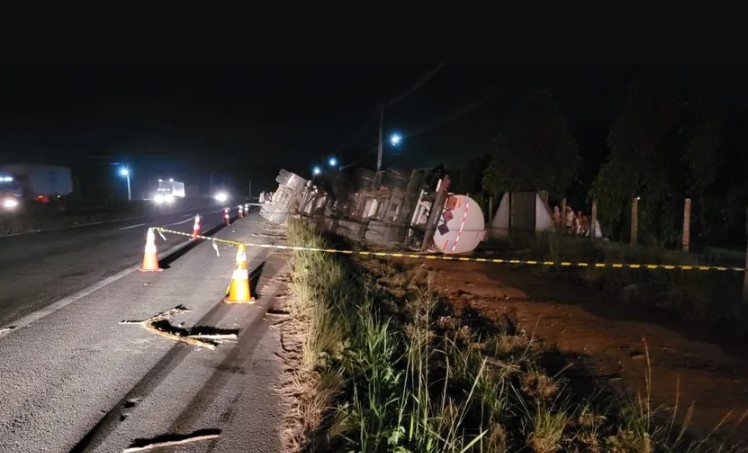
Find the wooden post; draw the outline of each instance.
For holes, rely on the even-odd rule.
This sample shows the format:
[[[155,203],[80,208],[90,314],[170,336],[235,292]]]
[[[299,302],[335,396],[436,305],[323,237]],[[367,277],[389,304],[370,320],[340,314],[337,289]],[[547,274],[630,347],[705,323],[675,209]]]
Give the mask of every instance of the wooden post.
[[[493,216],[493,195],[489,196],[488,205],[488,211],[487,215],[488,221],[488,227],[490,228],[492,224]]]
[[[686,197],[684,204],[683,234],[682,237],[682,249],[684,252],[688,252],[690,247],[690,229],[691,207],[691,199]]]
[[[596,238],[597,228],[596,229],[597,221],[597,201],[593,198],[591,209],[591,219],[589,229],[591,238]]]
[[[632,201],[631,210],[631,236],[630,234],[631,245],[636,245],[638,241],[638,207],[639,197],[635,197]]]
[[[512,229],[512,209],[513,207],[512,198],[513,193],[511,192],[507,192],[508,196],[507,197],[507,228],[510,232]]]

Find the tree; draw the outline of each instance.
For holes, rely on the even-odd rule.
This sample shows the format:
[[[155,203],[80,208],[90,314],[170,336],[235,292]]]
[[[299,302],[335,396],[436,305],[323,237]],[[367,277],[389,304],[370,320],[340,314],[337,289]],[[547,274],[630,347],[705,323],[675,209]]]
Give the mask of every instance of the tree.
[[[481,208],[486,213],[489,205],[483,189],[482,182],[482,175],[492,159],[491,155],[487,154],[482,156],[468,158],[462,161],[462,165],[459,170],[454,176],[452,190],[457,193],[468,194]]]
[[[623,225],[632,197],[639,197],[639,228],[644,233],[651,233],[660,243],[677,241],[680,233],[680,215],[683,197],[695,197],[697,203],[704,207],[704,189],[715,181],[720,164],[721,118],[694,86],[670,71],[650,68],[637,75],[630,85],[623,111],[612,127],[607,140],[611,154],[593,182],[590,193],[597,201],[601,222],[611,225]]]
[[[491,155],[487,154],[476,157],[466,158],[459,169],[456,180],[453,184],[453,190],[458,193],[475,194],[480,194],[483,190],[481,181],[483,173],[490,163],[492,159]]]
[[[508,191],[527,191],[546,190],[554,194],[563,194],[576,174],[579,159],[578,146],[569,130],[557,104],[553,98],[550,90],[540,90],[529,93],[517,109],[507,125],[500,133],[496,140],[497,150],[483,177],[483,186],[486,191],[495,195]]]

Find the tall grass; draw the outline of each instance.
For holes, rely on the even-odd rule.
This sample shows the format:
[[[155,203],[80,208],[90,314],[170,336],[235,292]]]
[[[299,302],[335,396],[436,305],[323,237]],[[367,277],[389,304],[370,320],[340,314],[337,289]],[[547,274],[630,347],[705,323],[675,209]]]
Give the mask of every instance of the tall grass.
[[[686,423],[676,428],[675,417],[652,407],[649,391],[622,404],[604,388],[588,395],[567,384],[566,367],[554,374],[547,373],[543,359],[549,352],[528,334],[463,315],[425,286],[404,292],[402,288],[409,280],[386,263],[379,263],[380,275],[367,261],[365,270],[346,257],[312,252],[295,251],[292,288],[297,299],[293,315],[303,320],[306,327],[303,337],[303,378],[313,381],[314,395],[306,395],[303,414],[307,431],[306,451],[484,452],[523,451],[546,453],[561,451],[636,451],[732,451],[705,441],[698,443],[687,440]],[[328,243],[306,223],[291,221],[288,227],[291,244],[325,249]]]

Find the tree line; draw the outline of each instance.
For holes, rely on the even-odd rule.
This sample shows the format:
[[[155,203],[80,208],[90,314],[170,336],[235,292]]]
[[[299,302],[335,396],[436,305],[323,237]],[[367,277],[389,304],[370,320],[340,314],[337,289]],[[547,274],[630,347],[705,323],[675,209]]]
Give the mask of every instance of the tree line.
[[[748,109],[718,102],[708,96],[699,84],[668,68],[647,68],[634,76],[629,85],[622,111],[609,128],[606,141],[598,152],[606,155],[593,169],[589,167],[594,159],[582,160],[578,143],[550,89],[530,91],[496,136],[493,155],[472,160],[462,171],[480,181],[480,191],[497,199],[505,191],[546,191],[557,200],[575,192],[579,194],[575,202],[589,205],[594,198],[598,204],[598,217],[608,236],[618,240],[626,237],[629,222],[631,199],[639,197],[639,236],[663,246],[676,245],[681,240],[683,200],[690,197],[694,206],[691,227],[693,241],[723,245],[745,244],[745,212],[748,200]],[[582,178],[583,170],[593,177]]]

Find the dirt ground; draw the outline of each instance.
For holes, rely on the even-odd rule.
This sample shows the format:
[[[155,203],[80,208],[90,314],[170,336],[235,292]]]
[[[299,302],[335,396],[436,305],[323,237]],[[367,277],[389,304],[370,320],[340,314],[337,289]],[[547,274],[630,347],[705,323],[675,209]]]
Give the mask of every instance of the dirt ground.
[[[598,379],[609,382],[613,387],[626,389],[633,394],[646,392],[647,350],[649,355],[652,397],[655,403],[672,408],[677,404],[679,414],[684,415],[692,402],[695,406],[689,427],[696,436],[705,436],[724,420],[718,432],[729,437],[733,442],[748,439],[748,420],[735,425],[748,410],[748,348],[711,332],[655,315],[644,307],[624,303],[622,295],[603,294],[595,290],[580,287],[529,268],[512,268],[502,265],[468,262],[435,261],[421,264],[404,263],[407,267],[418,266],[433,272],[432,280],[434,288],[458,306],[468,306],[495,320],[511,319],[521,328],[537,337],[547,346],[556,348],[586,365]]]

